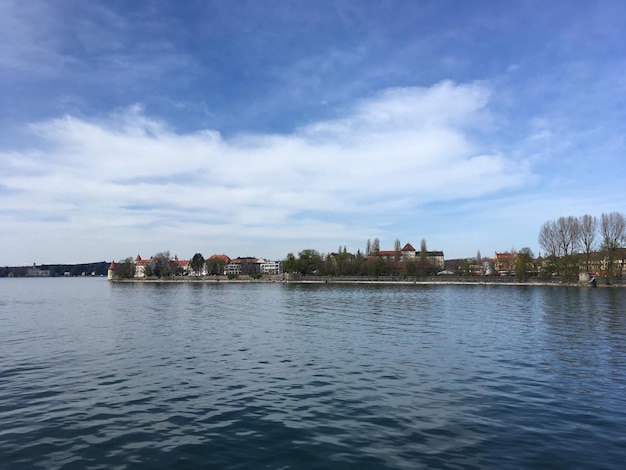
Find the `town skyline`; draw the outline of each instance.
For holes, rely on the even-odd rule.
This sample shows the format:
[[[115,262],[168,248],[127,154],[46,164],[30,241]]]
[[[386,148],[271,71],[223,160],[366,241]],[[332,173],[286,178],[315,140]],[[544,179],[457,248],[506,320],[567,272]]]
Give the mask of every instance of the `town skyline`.
[[[541,6],[526,2],[365,2],[350,0],[322,2],[220,2],[196,0],[150,4],[97,0],[90,2],[32,0],[0,3],[0,37],[4,46],[0,55],[0,264],[76,263],[134,252],[155,253],[165,249],[183,256],[205,246],[224,252],[280,259],[287,253],[309,248],[331,253],[339,243],[356,252],[369,237],[390,248],[396,239],[418,243],[421,238],[453,259],[526,247],[539,254],[538,232],[544,222],[560,216],[622,212],[626,206],[626,97],[624,56],[626,3],[617,0],[572,2],[559,0]]]
[[[609,260],[615,260],[616,250],[619,250],[622,264],[624,260],[622,251],[626,248],[626,215],[620,212],[615,211],[608,213],[603,212],[600,216],[585,214],[577,216],[561,216],[555,219],[546,221],[542,224],[538,234],[539,251],[535,253],[529,245],[519,248],[513,247],[509,250],[494,250],[494,259],[501,255],[523,253],[525,258],[532,259],[542,258],[542,249],[545,256],[555,259],[585,255],[588,264],[591,253],[603,253],[609,256]],[[436,263],[443,267],[444,262],[477,259],[480,266],[480,258],[488,259],[492,258],[488,252],[483,256],[478,248],[475,256],[445,258],[443,249],[430,250],[425,238],[420,238],[419,251],[414,248],[411,241],[403,242],[398,238],[394,240],[393,249],[389,249],[377,238],[371,239],[367,238],[364,249],[359,248],[348,251],[347,245],[338,245],[337,251],[321,251],[316,248],[301,248],[297,253],[307,252],[315,253],[323,258],[343,253],[358,257],[368,257],[373,254],[390,260],[397,259],[401,252],[413,252],[413,258],[416,252],[437,257]],[[146,258],[142,258],[139,252],[135,257],[129,256],[110,260],[114,263],[122,261],[145,262],[154,258],[170,258],[177,264],[179,260],[178,253],[171,254],[169,250],[161,250]],[[229,260],[247,258],[258,258],[265,261],[285,261],[294,257],[296,252],[292,251],[281,257],[260,257],[248,254],[233,258],[217,250],[209,258],[225,258]],[[203,252],[193,249],[194,259],[198,256],[203,257]],[[11,266],[26,268],[31,265],[22,264]],[[45,265],[58,264],[60,263],[41,263]],[[69,264],[77,265],[86,263],[81,262]],[[32,264],[33,270],[37,266],[36,262]],[[191,258],[185,261],[189,263]]]

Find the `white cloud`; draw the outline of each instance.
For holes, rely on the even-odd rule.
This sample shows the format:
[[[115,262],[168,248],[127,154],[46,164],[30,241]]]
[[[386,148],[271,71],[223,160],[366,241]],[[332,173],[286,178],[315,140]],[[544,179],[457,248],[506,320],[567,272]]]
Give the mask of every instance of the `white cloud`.
[[[255,242],[257,252],[269,240],[337,240],[344,236],[369,236],[383,220],[390,224],[402,219],[402,211],[434,201],[472,198],[504,188],[520,187],[530,180],[530,170],[525,164],[513,161],[502,155],[492,154],[472,139],[473,131],[488,124],[488,87],[483,84],[456,85],[447,81],[429,88],[393,88],[361,102],[346,117],[313,124],[290,135],[242,135],[228,140],[212,129],[187,135],[174,132],[164,123],[148,118],[137,105],[102,122],[65,117],[36,124],[31,129],[43,144],[28,150],[1,154],[0,187],[7,189],[3,195],[2,224],[25,236],[34,224],[54,237],[69,233],[65,257],[77,245],[70,240],[96,232],[112,246],[119,246],[125,237],[134,242],[144,237],[177,237],[189,244],[202,242],[202,233],[211,234],[216,251],[226,251],[232,246]],[[12,238],[8,241],[17,251],[26,249],[21,240]],[[172,228],[155,235],[166,220]],[[127,247],[132,253],[143,247]]]

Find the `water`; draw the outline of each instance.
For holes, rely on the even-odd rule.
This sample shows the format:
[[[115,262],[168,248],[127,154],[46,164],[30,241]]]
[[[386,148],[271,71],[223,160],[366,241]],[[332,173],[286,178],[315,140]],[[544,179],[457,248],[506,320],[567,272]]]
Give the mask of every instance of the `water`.
[[[585,289],[550,287],[479,286],[362,286],[257,284],[109,284],[105,279],[1,279],[0,284],[0,468],[379,468],[623,468],[626,454],[626,289]]]

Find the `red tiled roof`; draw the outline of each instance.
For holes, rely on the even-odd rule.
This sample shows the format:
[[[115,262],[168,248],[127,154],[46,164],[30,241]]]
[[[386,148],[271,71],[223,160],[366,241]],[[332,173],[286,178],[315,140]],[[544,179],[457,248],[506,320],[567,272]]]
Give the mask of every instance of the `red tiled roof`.
[[[151,263],[152,257],[148,260],[142,259],[139,254],[135,259],[135,264],[142,266],[145,266]]]
[[[214,259],[219,259],[225,262],[225,263],[229,263],[230,262],[230,258],[227,255],[223,254],[214,254],[208,258],[207,261]]]
[[[401,251],[403,252],[407,251],[411,251],[415,252],[416,251],[414,247],[409,243],[407,243],[402,249]]]
[[[377,252],[372,253],[379,256],[392,256],[396,254],[395,250],[381,250]]]

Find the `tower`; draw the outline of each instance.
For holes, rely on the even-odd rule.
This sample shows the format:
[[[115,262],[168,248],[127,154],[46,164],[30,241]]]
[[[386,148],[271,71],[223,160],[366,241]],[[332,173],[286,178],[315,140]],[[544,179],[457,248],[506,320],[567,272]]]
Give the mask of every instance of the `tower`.
[[[115,264],[113,260],[108,268],[108,270],[107,279],[110,281],[114,279],[115,275],[114,271],[115,269]]]

